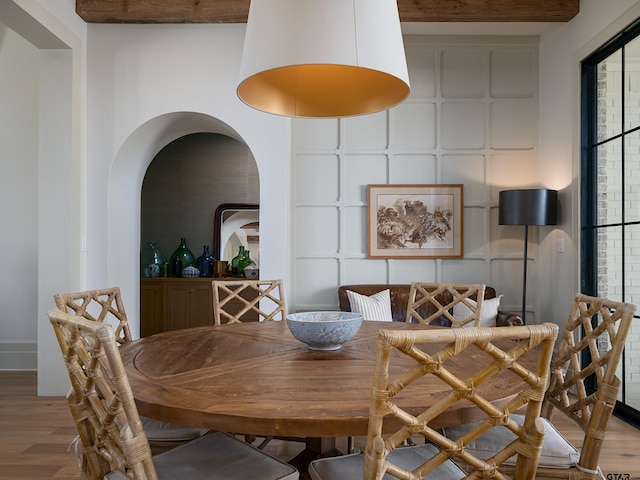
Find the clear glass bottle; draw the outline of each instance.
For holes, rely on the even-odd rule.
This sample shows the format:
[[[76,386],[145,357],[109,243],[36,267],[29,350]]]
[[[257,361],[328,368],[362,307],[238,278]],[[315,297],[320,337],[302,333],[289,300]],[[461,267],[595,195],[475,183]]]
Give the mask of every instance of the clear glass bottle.
[[[157,277],[161,276],[163,265],[166,261],[166,257],[162,253],[157,247],[155,241],[149,241],[146,248],[141,251],[140,258],[140,271],[141,277],[147,278],[152,277]]]
[[[196,267],[196,260],[192,253],[187,246],[185,238],[182,237],[179,245],[170,258],[171,276],[174,277],[181,277],[181,273],[182,269],[192,266]]]

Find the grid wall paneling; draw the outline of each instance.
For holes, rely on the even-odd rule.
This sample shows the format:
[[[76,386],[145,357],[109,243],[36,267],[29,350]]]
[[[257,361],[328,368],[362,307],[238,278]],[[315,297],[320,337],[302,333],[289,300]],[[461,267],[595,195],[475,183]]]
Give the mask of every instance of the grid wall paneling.
[[[413,281],[480,282],[493,286],[504,296],[502,308],[519,312],[521,295],[523,228],[498,226],[497,221],[498,192],[504,189],[538,187],[537,130],[538,85],[537,37],[430,37],[405,35],[405,45],[412,91],[407,101],[389,110],[369,115],[340,119],[294,119],[293,126],[292,238],[294,247],[291,311],[328,310],[338,308],[337,289],[340,284],[371,283],[409,283]],[[440,184],[459,183],[464,184],[464,259],[367,259],[367,184]],[[528,266],[530,279],[536,276],[537,240],[531,232]],[[535,281],[527,284],[530,310],[535,300]],[[535,311],[527,319],[534,324]]]

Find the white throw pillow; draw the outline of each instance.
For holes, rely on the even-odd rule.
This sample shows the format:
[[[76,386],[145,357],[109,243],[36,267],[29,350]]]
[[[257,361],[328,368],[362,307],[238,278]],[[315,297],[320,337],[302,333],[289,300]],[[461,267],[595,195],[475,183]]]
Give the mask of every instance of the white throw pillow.
[[[501,299],[504,295],[500,295],[490,299],[484,299],[482,303],[480,325],[482,327],[496,327],[496,321]],[[472,315],[472,310],[463,303],[459,303],[453,306],[453,316],[459,321],[463,321]],[[468,299],[467,301],[473,306],[476,307],[476,301]],[[471,321],[464,326],[473,326],[475,325]]]
[[[393,321],[391,309],[390,292],[389,288],[370,296],[362,295],[347,289],[347,294],[352,312],[361,313],[364,320],[379,321]]]

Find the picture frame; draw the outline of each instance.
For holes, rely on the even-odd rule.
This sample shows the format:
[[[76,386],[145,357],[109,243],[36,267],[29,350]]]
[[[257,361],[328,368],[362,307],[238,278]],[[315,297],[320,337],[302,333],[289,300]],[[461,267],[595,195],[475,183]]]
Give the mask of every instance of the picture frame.
[[[392,185],[388,184],[367,185],[367,241],[369,258],[402,259],[449,259],[464,258],[463,184]]]

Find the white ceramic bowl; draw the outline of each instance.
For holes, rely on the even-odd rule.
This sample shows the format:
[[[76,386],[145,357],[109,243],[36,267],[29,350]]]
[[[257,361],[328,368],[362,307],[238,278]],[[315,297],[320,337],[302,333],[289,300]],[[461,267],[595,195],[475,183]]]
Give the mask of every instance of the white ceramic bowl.
[[[363,318],[362,314],[349,312],[333,311],[319,311],[315,312],[304,312],[286,315],[286,320],[288,327],[295,338],[307,344],[311,350],[336,350],[341,348],[344,343],[354,338],[360,328]]]

